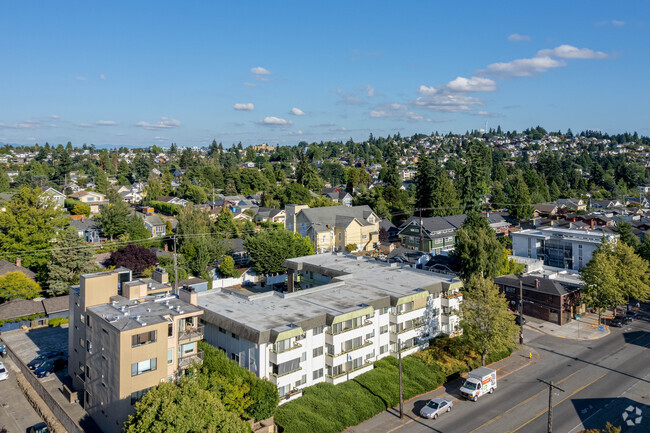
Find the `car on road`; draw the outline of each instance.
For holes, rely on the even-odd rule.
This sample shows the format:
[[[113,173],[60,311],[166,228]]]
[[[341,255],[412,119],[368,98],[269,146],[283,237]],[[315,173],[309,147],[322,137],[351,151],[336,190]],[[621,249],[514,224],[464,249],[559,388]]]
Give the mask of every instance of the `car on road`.
[[[42,422],[35,425],[30,428],[28,433],[49,433],[49,430],[46,424],[47,423]]]
[[[523,321],[523,324],[526,324],[526,318],[522,316],[517,315],[516,317],[515,315],[515,323],[519,326],[521,326],[521,321]]]
[[[4,380],[8,379],[9,375],[8,376],[8,371],[4,363],[0,362],[0,381],[4,381]]]
[[[609,326],[614,327],[622,327],[625,323],[622,317],[615,317],[610,321]]]
[[[436,398],[429,401],[420,411],[420,415],[425,418],[431,419],[435,419],[442,413],[450,411],[453,405],[452,401],[441,398]]]
[[[639,313],[636,311],[631,310],[626,312],[626,318],[627,316],[630,320],[634,320],[639,318]]]
[[[55,372],[63,369],[67,364],[67,359],[61,357],[57,357],[59,358],[48,359],[36,369],[34,370],[34,374],[39,378],[46,377]]]
[[[51,351],[40,354],[26,365],[32,370],[35,370],[43,364],[47,360],[63,356],[62,352],[55,351]]]

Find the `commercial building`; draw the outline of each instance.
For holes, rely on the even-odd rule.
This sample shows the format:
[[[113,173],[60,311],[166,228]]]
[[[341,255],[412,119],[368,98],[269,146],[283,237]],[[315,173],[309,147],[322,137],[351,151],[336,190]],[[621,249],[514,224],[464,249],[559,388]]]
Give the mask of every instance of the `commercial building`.
[[[517,256],[542,260],[545,265],[557,268],[579,270],[590,261],[595,250],[600,246],[604,237],[609,242],[619,235],[606,233],[599,230],[588,231],[584,230],[551,228],[536,230],[524,230],[512,233],[512,247],[513,255]]]
[[[82,391],[84,408],[105,433],[119,432],[133,409],[133,405],[151,388],[162,382],[173,380],[183,373],[194,361],[201,362],[203,353],[198,350],[197,342],[203,338],[203,329],[198,323],[203,311],[196,306],[196,292],[181,290],[178,296],[171,294],[172,288],[168,281],[168,274],[163,269],[156,269],[152,279],[131,281],[131,272],[123,267],[113,271],[82,275],[78,286],[72,286],[70,293],[70,315],[68,353],[68,374],[72,377],[74,389]]]
[[[277,386],[282,402],[299,397],[305,387],[322,382],[337,384],[351,379],[373,368],[373,362],[389,355],[407,355],[426,347],[429,339],[444,333],[454,335],[459,332],[459,319],[456,313],[462,299],[459,290],[462,284],[458,279],[411,268],[392,265],[338,253],[307,256],[287,260],[284,264],[288,269],[288,293],[272,291],[255,294],[225,289],[216,289],[198,294],[198,305],[204,309],[205,340],[228,353],[229,357],[261,378],[267,378]]]
[[[335,206],[316,208],[310,208],[306,205],[286,204],[285,209],[286,213],[285,228],[291,231],[299,233],[304,237],[309,237],[314,244],[317,253],[344,251],[348,245],[355,245],[358,251],[366,251],[374,249],[379,241],[379,218],[369,206]]]

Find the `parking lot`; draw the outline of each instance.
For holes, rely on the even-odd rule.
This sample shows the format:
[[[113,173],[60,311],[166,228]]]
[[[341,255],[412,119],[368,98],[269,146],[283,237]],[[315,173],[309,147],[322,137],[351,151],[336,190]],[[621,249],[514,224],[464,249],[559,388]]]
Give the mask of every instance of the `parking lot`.
[[[4,381],[0,381],[0,429],[5,428],[8,433],[25,433],[30,427],[42,421],[23,394],[16,381],[16,374],[18,370],[9,358],[0,359],[5,365],[9,372],[9,378]]]

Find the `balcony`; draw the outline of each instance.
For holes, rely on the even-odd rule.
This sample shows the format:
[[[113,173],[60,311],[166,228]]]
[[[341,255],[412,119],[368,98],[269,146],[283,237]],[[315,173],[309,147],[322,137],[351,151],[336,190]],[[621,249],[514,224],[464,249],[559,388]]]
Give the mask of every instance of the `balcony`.
[[[202,340],[204,336],[204,325],[200,325],[197,327],[189,327],[179,333],[179,340],[185,343]]]
[[[194,362],[199,363],[203,363],[204,354],[202,350],[198,350],[193,353],[183,354],[178,360],[178,365],[179,369],[183,369],[188,367]]]
[[[326,352],[326,357],[329,358],[334,358],[342,355],[347,354],[366,347],[373,345],[373,341],[371,340],[366,340],[362,345],[349,349],[345,351],[333,354],[327,353]]]
[[[326,335],[336,336],[346,332],[365,327],[366,326],[371,325],[374,323],[370,320],[364,320],[362,324],[354,327],[345,328],[340,331],[336,332],[332,332],[331,330],[326,331]]]
[[[296,388],[285,394],[280,397],[280,404],[298,397],[302,395],[303,391],[304,390],[300,389]]]
[[[363,370],[373,366],[373,361],[365,360],[361,366],[339,373],[335,375],[325,375],[329,383],[337,384],[347,380],[352,379],[358,375],[364,372]]]
[[[269,354],[269,361],[275,364],[279,364],[287,361],[300,355],[292,352],[296,349],[302,348],[302,344],[295,342],[289,348],[281,350],[276,350],[273,348],[270,349]]]

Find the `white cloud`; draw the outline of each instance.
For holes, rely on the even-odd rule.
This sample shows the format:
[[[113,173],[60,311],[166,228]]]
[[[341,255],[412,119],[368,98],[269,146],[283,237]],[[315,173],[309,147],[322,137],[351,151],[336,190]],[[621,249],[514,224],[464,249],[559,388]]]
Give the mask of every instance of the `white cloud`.
[[[530,36],[526,35],[522,35],[517,33],[512,33],[514,34],[511,34],[507,37],[509,41],[516,42],[526,41],[530,41],[531,40]]]
[[[257,87],[257,84],[248,82],[244,82],[243,85],[247,87]]]
[[[619,20],[612,20],[611,23],[614,26],[620,27],[625,25],[626,24],[625,21]]]
[[[438,94],[428,95],[417,98],[413,104],[419,107],[431,109],[435,111],[448,112],[457,112],[469,110],[474,105],[482,105],[485,103],[482,99],[459,94],[446,94],[440,93]]]
[[[60,117],[57,115],[52,115],[54,114],[50,115],[49,114],[48,118],[58,120]]]
[[[92,126],[91,124],[85,123],[79,123],[75,124],[75,126],[85,128],[91,128]]]
[[[386,103],[375,107],[369,113],[369,117],[374,118],[404,119],[415,121],[420,121],[425,120],[424,116],[414,112],[408,111],[408,107],[406,105],[397,103]]]
[[[84,77],[82,76],[79,76],[75,77],[75,80],[78,81],[86,81],[88,80]]]
[[[101,126],[114,126],[118,124],[114,121],[100,120],[96,122],[96,125]]]
[[[268,126],[288,126],[292,124],[292,122],[284,119],[273,116],[268,116],[263,119],[262,124]]]
[[[375,95],[375,91],[373,87],[369,84],[366,87],[366,96],[368,97],[372,97]]]
[[[105,81],[106,79],[105,75],[104,74],[100,74],[99,78],[101,79],[99,80]]]
[[[432,86],[429,87],[424,85],[420,85],[418,92],[424,95],[430,95],[435,94],[437,90]]]
[[[135,126],[144,128],[148,130],[165,129],[174,128],[180,126],[180,121],[170,118],[165,117],[161,117],[160,121],[155,123],[151,123],[144,121],[135,122]]]
[[[460,76],[444,85],[439,91],[450,93],[453,92],[463,93],[480,92],[489,92],[496,91],[496,82],[488,78],[476,77],[465,78]]]
[[[251,68],[251,72],[256,75],[269,75],[272,73],[265,68],[260,66],[257,67],[255,67]]]
[[[475,113],[473,113],[474,116],[483,117],[487,117],[492,118],[499,117],[499,115],[500,114],[491,112],[483,111],[479,111]]]
[[[336,88],[335,91],[340,97],[338,103],[349,105],[362,105],[364,102],[358,97],[352,93],[345,91],[340,88]]]
[[[252,103],[237,103],[233,105],[233,108],[238,111],[253,111],[254,109],[254,104]]]
[[[547,56],[539,57],[518,59],[508,62],[499,62],[488,65],[486,70],[480,71],[481,74],[488,75],[496,75],[504,77],[518,77],[531,76],[540,73],[545,72],[550,69],[565,66],[566,62],[559,60],[557,60]]]
[[[307,114],[302,110],[296,107],[293,107],[290,112],[290,114],[297,116],[303,116]]]
[[[570,45],[561,45],[553,49],[544,49],[537,52],[537,57],[555,57],[571,59],[603,59],[609,57],[606,53],[585,48],[580,49]]]
[[[403,104],[393,103],[389,105],[391,106],[390,107],[395,110],[407,110],[408,108],[407,106]]]

